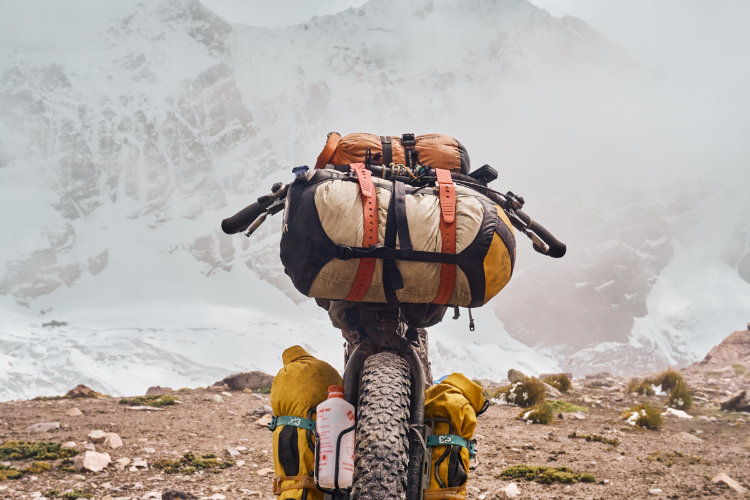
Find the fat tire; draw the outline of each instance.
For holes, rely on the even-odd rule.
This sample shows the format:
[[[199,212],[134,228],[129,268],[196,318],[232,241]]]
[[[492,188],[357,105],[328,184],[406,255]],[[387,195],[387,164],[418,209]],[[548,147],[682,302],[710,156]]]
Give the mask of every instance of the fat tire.
[[[354,482],[350,499],[357,500],[405,499],[409,447],[408,432],[410,413],[410,374],[407,362],[396,354],[389,352],[381,352],[367,358],[363,367],[359,391],[359,403],[355,437]]]

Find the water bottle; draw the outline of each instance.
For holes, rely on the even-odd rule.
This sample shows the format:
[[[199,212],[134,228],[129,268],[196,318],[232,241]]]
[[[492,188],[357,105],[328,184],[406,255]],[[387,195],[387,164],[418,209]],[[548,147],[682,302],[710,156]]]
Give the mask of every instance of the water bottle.
[[[336,446],[339,435],[345,430],[355,426],[355,408],[344,399],[344,387],[334,385],[328,387],[328,398],[317,406],[317,412],[316,428],[318,435],[318,484],[324,488],[335,488],[335,469],[338,462],[338,487],[342,489],[351,487],[353,475],[354,441],[354,431],[352,430],[342,436],[337,457]]]

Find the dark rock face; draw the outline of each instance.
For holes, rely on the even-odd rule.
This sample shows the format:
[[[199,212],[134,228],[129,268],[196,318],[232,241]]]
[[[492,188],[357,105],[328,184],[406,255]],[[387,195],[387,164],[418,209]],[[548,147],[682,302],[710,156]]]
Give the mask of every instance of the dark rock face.
[[[720,408],[725,411],[750,412],[750,398],[748,398],[747,391],[744,390],[720,402]]]
[[[738,363],[744,364],[750,367],[750,330],[734,332],[718,345],[713,348],[706,356],[703,360],[691,366],[690,369],[695,369],[700,370],[721,368],[730,365]]]
[[[269,389],[273,382],[274,376],[258,371],[253,371],[234,374],[225,378],[221,381],[226,384],[231,390],[236,390],[238,391],[246,389],[252,390]]]

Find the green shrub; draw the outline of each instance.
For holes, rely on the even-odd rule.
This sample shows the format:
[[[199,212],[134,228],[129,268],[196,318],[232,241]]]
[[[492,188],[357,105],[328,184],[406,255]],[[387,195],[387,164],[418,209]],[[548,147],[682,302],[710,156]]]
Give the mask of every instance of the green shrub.
[[[230,460],[225,461],[221,461],[213,454],[199,455],[189,452],[183,455],[180,459],[176,460],[162,459],[157,461],[152,465],[156,468],[160,469],[169,474],[178,473],[189,474],[198,470],[214,469],[215,468],[224,469],[233,466],[234,462]]]
[[[686,382],[682,378],[678,379],[670,393],[668,403],[671,407],[682,410],[688,410],[692,407],[693,401],[692,394]]]
[[[535,481],[544,484],[560,483],[571,484],[582,482],[592,483],[596,481],[595,477],[591,474],[586,473],[582,474],[577,473],[566,467],[528,466],[530,465],[516,465],[507,468],[497,477],[508,480],[518,480],[522,479],[530,481]]]
[[[642,380],[634,378],[626,385],[626,391],[630,393],[636,393],[640,395],[653,396],[655,392],[650,379],[646,379]]]
[[[666,371],[658,375],[653,379],[652,383],[657,386],[661,386],[662,391],[667,392],[672,391],[679,381],[685,382],[684,381],[680,373],[670,368]]]
[[[159,407],[173,405],[178,401],[178,398],[170,394],[166,394],[159,396],[142,396],[131,398],[124,398],[119,401],[120,404],[131,406],[144,406]]]
[[[584,439],[588,442],[599,442],[613,446],[619,446],[619,438],[610,439],[597,435],[578,434],[574,432],[570,434],[569,433],[568,438],[575,439]]]
[[[0,460],[22,460],[26,459],[49,460],[53,460],[71,457],[81,452],[73,449],[62,449],[61,444],[53,442],[36,442],[14,441],[7,441],[0,444]]]
[[[581,406],[576,405],[567,401],[561,400],[549,400],[547,403],[551,408],[554,413],[569,413],[584,412],[588,412],[588,408]]]
[[[544,378],[544,382],[554,387],[561,392],[564,393],[568,392],[572,386],[570,378],[565,374],[561,373]]]
[[[644,403],[639,405],[634,406],[622,413],[622,416],[629,424],[640,427],[652,430],[658,430],[661,426],[663,420],[660,411],[648,404]]]
[[[528,408],[536,405],[544,401],[546,390],[543,383],[535,377],[524,377],[521,381],[509,386],[499,389],[497,395],[503,394],[507,402],[521,407]]]
[[[545,402],[540,402],[531,409],[522,411],[517,417],[518,419],[530,422],[536,424],[542,424],[546,425],[552,422],[554,414],[551,405]]]

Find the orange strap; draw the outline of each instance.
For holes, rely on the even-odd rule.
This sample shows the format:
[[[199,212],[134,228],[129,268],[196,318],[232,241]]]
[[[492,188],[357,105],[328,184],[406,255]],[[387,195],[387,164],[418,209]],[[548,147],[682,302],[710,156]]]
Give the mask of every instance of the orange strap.
[[[366,169],[364,164],[350,164],[351,169],[356,173],[361,193],[363,209],[363,248],[378,244],[378,216],[376,194],[370,171]],[[351,289],[345,300],[355,302],[361,301],[368,291],[375,268],[376,258],[361,258],[359,264],[356,276]]]
[[[425,489],[423,497],[426,500],[465,500],[467,499],[465,486],[458,486],[460,487],[439,488]]]
[[[441,211],[440,229],[442,244],[441,253],[456,254],[456,226],[455,222],[456,204],[455,186],[449,170],[441,169],[435,169],[439,191],[439,200]],[[456,277],[456,265],[443,263],[441,267],[439,290],[433,302],[439,304],[447,304],[453,294]]]
[[[335,153],[337,147],[341,138],[340,134],[336,132],[329,132],[324,148],[319,155],[316,161],[315,168],[317,169],[324,168],[332,159]]]
[[[273,494],[278,495],[287,490],[308,489],[317,490],[317,488],[314,480],[311,476],[305,475],[300,475],[296,476],[275,476],[273,483]],[[295,481],[294,483],[286,486],[282,486],[283,481]]]

